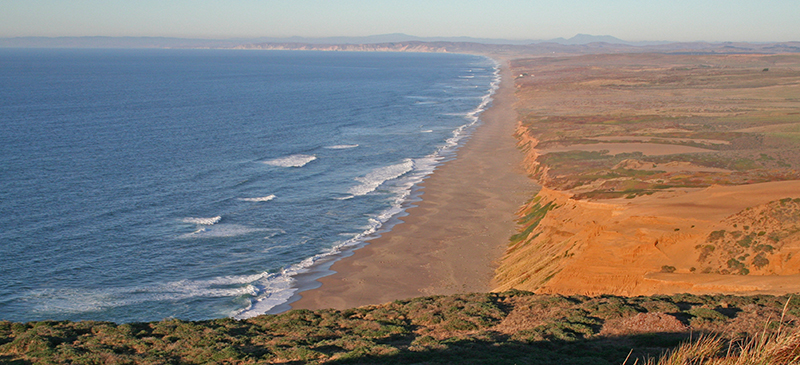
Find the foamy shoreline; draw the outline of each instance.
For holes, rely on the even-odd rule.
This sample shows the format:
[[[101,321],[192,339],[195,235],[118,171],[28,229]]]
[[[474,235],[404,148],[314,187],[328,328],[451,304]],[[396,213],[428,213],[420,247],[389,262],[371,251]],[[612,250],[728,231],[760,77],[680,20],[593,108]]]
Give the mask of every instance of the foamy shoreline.
[[[347,251],[338,261],[325,263],[319,270],[308,274],[308,278],[298,277],[298,281],[313,290],[297,291],[278,311],[290,309],[345,308],[425,295],[480,291],[489,291],[496,264],[503,253],[508,238],[515,229],[514,212],[535,187],[521,169],[522,155],[517,151],[513,135],[517,115],[510,106],[514,100],[513,80],[506,67],[502,67],[500,82],[489,109],[471,114],[476,118],[480,113],[482,123],[472,134],[468,142],[459,148],[457,157],[442,165],[414,188],[393,221],[368,238],[369,244],[359,243],[360,249]]]
[[[289,304],[299,299],[301,293],[318,288],[320,285],[317,279],[334,274],[329,268],[340,260],[348,258],[371,241],[390,233],[397,223],[401,223],[400,218],[408,215],[406,211],[422,200],[420,185],[425,180],[432,176],[439,167],[455,158],[456,152],[472,134],[482,120],[478,117],[489,108],[501,83],[500,66],[496,60],[494,65],[494,79],[479,105],[465,115],[467,122],[452,131],[452,137],[448,138],[443,146],[431,154],[422,158],[410,159],[398,165],[387,166],[372,172],[359,180],[362,184],[352,188],[349,195],[340,199],[348,199],[369,193],[388,181],[402,180],[401,185],[406,186],[400,196],[396,197],[394,204],[374,219],[370,219],[370,225],[366,230],[327,251],[284,269],[281,273],[271,274],[270,285],[278,285],[281,287],[261,291],[269,293],[265,296],[257,297],[249,307],[234,314],[234,318],[247,318],[266,313],[273,314],[291,309]],[[299,159],[282,158],[271,164],[283,167],[297,166],[283,162]],[[338,145],[327,147],[333,149],[355,148],[359,145]],[[314,159],[306,158],[305,163],[310,162]]]

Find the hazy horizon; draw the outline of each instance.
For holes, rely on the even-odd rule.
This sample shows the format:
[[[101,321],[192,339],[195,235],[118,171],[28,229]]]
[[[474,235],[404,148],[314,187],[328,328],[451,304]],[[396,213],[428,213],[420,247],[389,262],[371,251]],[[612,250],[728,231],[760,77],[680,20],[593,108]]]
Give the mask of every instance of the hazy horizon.
[[[629,42],[650,41],[691,42],[773,42],[800,41],[800,27],[796,27],[796,19],[800,18],[800,7],[790,0],[768,0],[757,3],[740,0],[674,1],[654,4],[630,0],[614,1],[598,1],[576,0],[555,3],[538,1],[503,0],[489,4],[475,1],[436,0],[403,2],[346,0],[331,2],[315,0],[293,2],[248,0],[234,2],[177,0],[168,2],[145,0],[135,2],[84,0],[66,2],[54,0],[9,0],[0,4],[0,38],[27,37],[84,37],[88,36],[193,38],[197,39],[362,37],[400,33],[417,37],[462,37],[517,40],[542,40],[573,37],[578,34],[609,35]]]

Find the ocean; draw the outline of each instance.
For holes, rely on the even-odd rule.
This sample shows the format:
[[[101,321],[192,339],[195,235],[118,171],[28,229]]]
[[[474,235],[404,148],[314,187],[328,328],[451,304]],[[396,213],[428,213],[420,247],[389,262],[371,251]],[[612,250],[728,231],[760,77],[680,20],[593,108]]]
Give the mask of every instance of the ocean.
[[[419,196],[416,187],[442,163],[452,158],[475,127],[499,81],[496,62],[484,57],[452,54],[194,50],[0,49],[0,259],[0,320],[98,320],[125,323],[175,318],[197,320],[225,317],[245,318],[276,310],[294,294],[310,286],[296,278],[330,262],[394,225],[397,219]]]

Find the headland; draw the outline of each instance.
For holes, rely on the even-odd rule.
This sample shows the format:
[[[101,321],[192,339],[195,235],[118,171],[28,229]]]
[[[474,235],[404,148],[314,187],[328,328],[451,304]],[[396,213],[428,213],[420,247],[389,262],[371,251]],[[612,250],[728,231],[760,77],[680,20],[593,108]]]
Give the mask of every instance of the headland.
[[[511,245],[498,272],[496,290],[518,289],[566,295],[624,295],[629,296],[678,293],[781,294],[800,292],[800,121],[798,90],[800,83],[800,56],[793,54],[602,54],[585,56],[517,59],[512,64],[516,79],[520,118],[518,134],[530,174],[545,188],[520,211],[520,232],[511,239]]]

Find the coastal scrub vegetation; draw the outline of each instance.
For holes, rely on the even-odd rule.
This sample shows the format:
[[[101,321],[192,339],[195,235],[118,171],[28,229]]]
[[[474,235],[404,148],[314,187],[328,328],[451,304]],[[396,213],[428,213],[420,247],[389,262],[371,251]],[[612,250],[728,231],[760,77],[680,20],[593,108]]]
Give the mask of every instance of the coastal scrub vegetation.
[[[517,221],[520,227],[520,232],[510,237],[509,252],[511,252],[520,245],[530,241],[530,235],[547,213],[549,211],[558,207],[553,202],[549,202],[542,204],[541,197],[536,196],[524,207],[519,211],[520,217]]]
[[[705,245],[698,245],[694,248],[699,252],[698,263],[702,268],[701,272],[710,273],[747,275],[752,272],[766,274],[781,274],[780,266],[767,266],[772,262],[783,263],[791,259],[791,255],[779,255],[786,243],[796,241],[800,235],[800,198],[785,198],[754,207],[750,207],[731,216],[721,222],[721,228],[708,234]]]
[[[704,55],[627,54],[623,55],[591,55],[552,59],[542,58],[513,60],[511,66],[515,74],[536,75],[516,80],[522,134],[527,134],[537,142],[526,149],[537,148],[537,155],[531,169],[534,178],[547,188],[574,193],[576,198],[600,199],[638,196],[665,190],[800,179],[800,147],[797,136],[798,118],[795,86],[800,79],[800,57],[792,55]],[[765,65],[780,72],[762,73]]]
[[[244,320],[222,319],[192,322],[173,319],[147,323],[128,323],[47,321],[24,323],[0,322],[0,363],[9,364],[266,364],[270,363],[389,364],[419,363],[504,364],[618,364],[622,363],[695,364],[713,363],[709,360],[741,354],[764,357],[762,349],[769,347],[771,356],[796,361],[800,348],[800,333],[797,326],[800,313],[800,300],[784,296],[666,295],[643,297],[538,295],[528,292],[510,291],[506,292],[425,297],[345,310],[294,310],[278,315],[264,315]],[[694,359],[691,363],[679,359]]]

